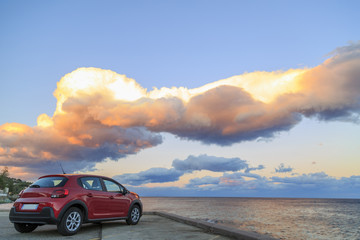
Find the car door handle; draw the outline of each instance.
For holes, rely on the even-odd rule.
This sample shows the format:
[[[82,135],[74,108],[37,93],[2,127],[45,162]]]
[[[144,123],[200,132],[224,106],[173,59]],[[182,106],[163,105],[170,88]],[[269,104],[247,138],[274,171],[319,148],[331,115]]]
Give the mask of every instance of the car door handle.
[[[92,193],[88,193],[87,196],[89,197],[93,197],[93,194]]]
[[[114,199],[114,196],[111,196],[108,198],[113,199]]]

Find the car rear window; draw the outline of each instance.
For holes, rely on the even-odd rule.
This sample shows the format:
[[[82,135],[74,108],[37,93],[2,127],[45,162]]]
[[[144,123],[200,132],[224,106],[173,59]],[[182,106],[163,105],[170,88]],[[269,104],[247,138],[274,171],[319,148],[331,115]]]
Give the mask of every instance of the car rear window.
[[[32,188],[45,188],[60,187],[64,186],[68,179],[65,177],[45,177],[39,179],[31,185],[29,186]]]

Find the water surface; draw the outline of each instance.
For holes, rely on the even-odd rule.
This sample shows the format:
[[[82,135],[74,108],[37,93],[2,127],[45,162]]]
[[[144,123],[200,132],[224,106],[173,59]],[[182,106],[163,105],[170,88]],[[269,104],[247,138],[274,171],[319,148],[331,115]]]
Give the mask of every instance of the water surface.
[[[296,199],[274,198],[185,198],[143,197],[144,211],[163,211],[172,213],[191,218],[198,219],[246,230],[254,231],[263,234],[267,234],[280,239],[360,239],[360,199]]]

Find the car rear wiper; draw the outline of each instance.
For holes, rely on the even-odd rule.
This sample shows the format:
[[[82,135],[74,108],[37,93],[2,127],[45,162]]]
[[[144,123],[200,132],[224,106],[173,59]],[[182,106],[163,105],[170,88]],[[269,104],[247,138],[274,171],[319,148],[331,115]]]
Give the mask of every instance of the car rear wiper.
[[[40,185],[32,184],[34,185],[30,185],[30,188],[40,188]]]

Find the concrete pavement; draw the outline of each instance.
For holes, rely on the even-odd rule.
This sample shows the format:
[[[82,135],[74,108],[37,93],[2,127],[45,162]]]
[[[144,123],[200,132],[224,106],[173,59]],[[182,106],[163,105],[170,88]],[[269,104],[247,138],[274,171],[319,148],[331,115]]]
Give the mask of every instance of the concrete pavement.
[[[0,239],[8,240],[17,239],[23,240],[32,239],[40,240],[47,239],[58,239],[105,240],[116,240],[120,239],[133,240],[211,240],[241,239],[246,240],[275,240],[270,236],[261,235],[253,232],[245,231],[229,227],[194,219],[188,218],[173,214],[161,212],[148,212],[144,214],[138,224],[129,226],[123,221],[119,221],[105,222],[97,224],[84,224],[78,233],[73,236],[65,237],[59,234],[55,225],[44,225],[39,227],[30,233],[18,233],[14,228],[8,217],[10,210],[0,210]]]
[[[8,211],[0,211],[0,239],[12,240],[33,239],[39,240],[48,239],[60,239],[103,240],[113,240],[124,239],[133,240],[150,239],[163,240],[170,239],[189,240],[193,239],[200,240],[220,240],[231,239],[224,236],[208,233],[201,229],[196,227],[181,223],[156,215],[143,215],[138,225],[130,226],[123,221],[104,222],[100,224],[84,224],[81,229],[75,236],[65,237],[58,233],[55,225],[46,225],[38,227],[33,233],[19,233],[14,229],[13,224],[9,222],[8,215]]]
[[[56,225],[46,225],[40,226],[34,231],[30,233],[20,233],[15,230],[13,224],[9,220],[9,211],[0,211],[0,240],[29,240],[34,239],[38,240],[57,239],[62,240],[66,239],[83,240],[100,240],[101,226],[94,224],[84,224],[81,229],[79,233],[73,236],[69,237],[65,237],[59,234],[57,231]]]

